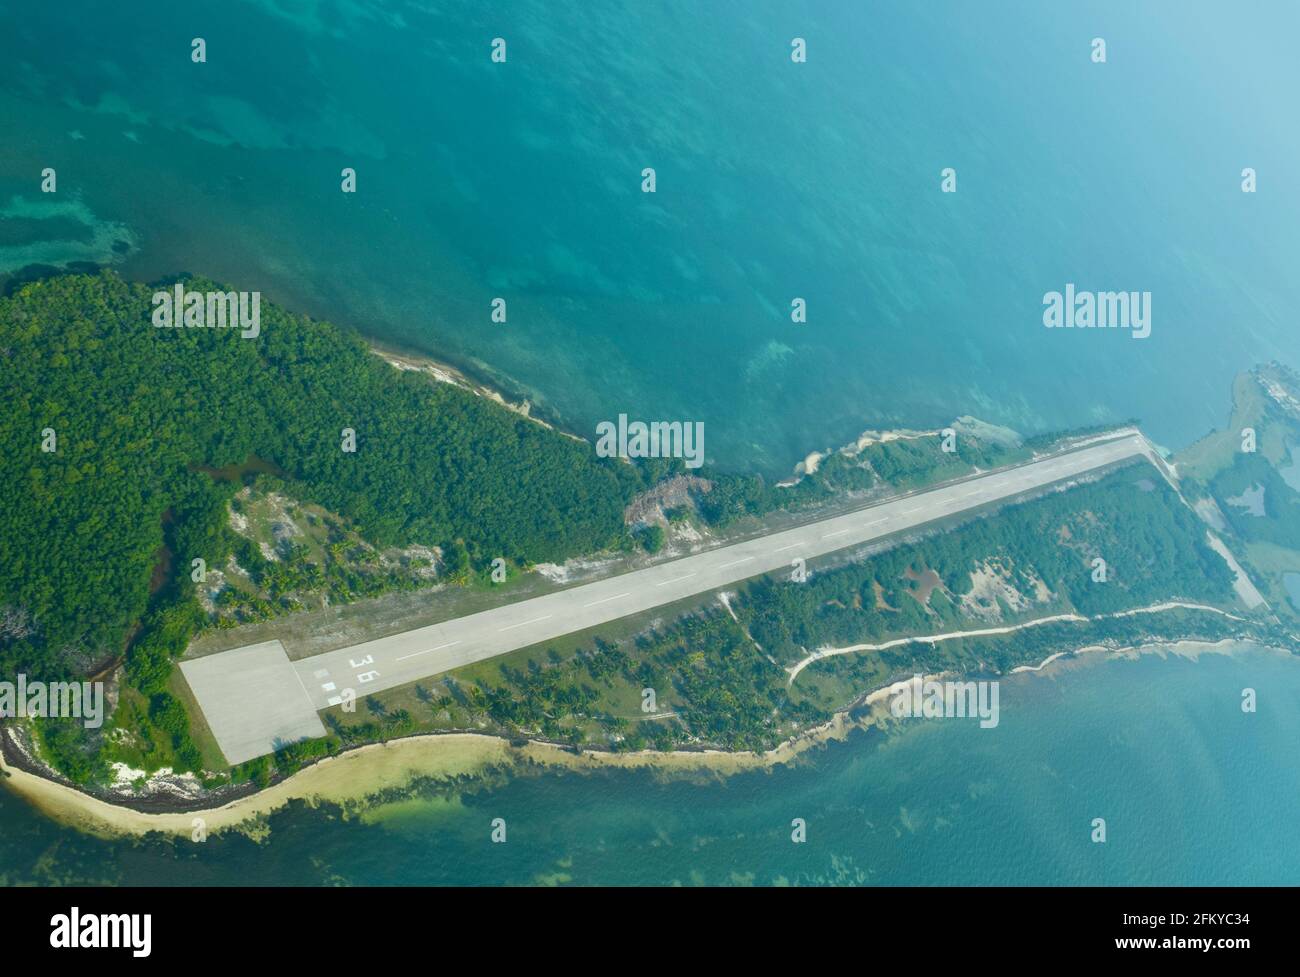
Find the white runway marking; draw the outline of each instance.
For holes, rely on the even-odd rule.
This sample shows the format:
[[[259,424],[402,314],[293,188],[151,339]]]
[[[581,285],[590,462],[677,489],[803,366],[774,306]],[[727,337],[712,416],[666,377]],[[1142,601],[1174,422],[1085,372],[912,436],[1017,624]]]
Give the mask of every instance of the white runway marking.
[[[584,609],[625,597],[629,596],[628,592],[601,599],[584,605]]]
[[[812,558],[932,521],[946,520],[965,509],[1030,497],[1030,492],[1060,482],[1067,484],[1085,474],[1147,452],[1139,450],[1145,443],[1135,436],[1132,441],[1098,445],[1027,468],[980,474],[976,484],[950,484],[781,532],[787,542],[775,537],[752,540],[753,557],[743,559],[728,553],[694,554],[675,564],[634,570],[623,579],[598,586],[598,581],[531,598],[529,608],[504,605],[457,619],[323,653],[292,664],[278,641],[264,642],[181,663],[181,667],[227,759],[238,762],[273,751],[277,744],[326,734],[313,708],[326,695],[332,705],[341,694],[322,689],[334,668],[345,674],[349,662],[373,654],[381,671],[365,672],[369,689],[377,691],[398,687],[457,666],[487,660],[522,646],[581,629],[595,617],[621,616],[629,611],[616,609],[589,618],[579,610],[624,598],[640,607],[659,607],[738,578],[729,571],[749,562],[781,565],[770,556],[800,550],[799,559]],[[402,654],[397,663],[423,656],[429,661],[395,670],[393,652],[421,644],[427,648]],[[472,645],[451,661],[428,656],[458,644]],[[527,634],[483,642],[483,635],[529,628]],[[656,598],[644,588],[674,587],[674,594]],[[316,695],[308,695],[304,680],[315,674]],[[605,596],[610,586],[631,586],[630,592]],[[503,626],[499,622],[530,614],[533,619]],[[446,641],[435,649],[429,641]],[[462,633],[459,643],[450,636]]]
[[[691,573],[656,584],[655,585],[656,587],[660,587],[675,583],[696,576],[696,573]]]
[[[726,569],[747,562],[751,561],[754,557],[747,557],[730,562],[719,567],[720,570]]]
[[[395,661],[400,661],[430,653],[439,650],[453,646],[460,643],[460,641],[454,641],[447,644],[437,646],[433,648],[399,657]]]
[[[515,629],[539,622],[549,618],[553,615],[545,615],[540,617],[501,628],[498,629],[498,633]]]

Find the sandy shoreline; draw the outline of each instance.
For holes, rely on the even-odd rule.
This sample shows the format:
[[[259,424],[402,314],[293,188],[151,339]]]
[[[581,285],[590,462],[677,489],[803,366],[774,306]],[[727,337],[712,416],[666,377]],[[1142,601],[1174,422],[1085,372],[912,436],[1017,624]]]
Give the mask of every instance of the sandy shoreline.
[[[371,341],[368,345],[370,352],[384,360],[391,366],[401,371],[423,373],[436,381],[461,388],[477,396],[485,398],[530,421],[564,436],[580,441],[585,439],[575,433],[565,430],[533,413],[533,404],[527,399],[513,401],[492,386],[474,379],[462,370],[423,354],[398,352]]]
[[[7,764],[0,755],[0,783],[59,823],[101,838],[140,836],[153,832],[190,838],[199,818],[208,833],[236,830],[257,838],[267,832],[266,817],[292,800],[348,806],[421,779],[450,780],[498,771],[506,774],[541,768],[582,772],[618,769],[650,770],[664,776],[705,775],[724,778],[742,772],[767,769],[794,761],[812,748],[847,738],[853,731],[888,723],[888,699],[911,678],[869,691],[822,726],[807,731],[762,754],[719,751],[642,752],[621,754],[591,751],[576,753],[557,745],[531,741],[519,747],[500,737],[476,733],[429,734],[364,746],[321,761],[272,786],[213,809],[173,813],[148,813],[119,806]],[[1173,655],[1194,660],[1202,654],[1233,654],[1243,650],[1266,650],[1291,656],[1290,650],[1232,639],[1216,641],[1184,641],[1113,648],[1093,645],[1051,655],[1037,665],[1020,665],[1007,675],[1046,675],[1092,662],[1146,654]]]
[[[926,635],[912,635],[876,643],[863,643],[840,647],[825,647],[816,649],[787,670],[789,674],[788,684],[792,684],[805,668],[824,659],[843,655],[882,651],[911,644],[926,644],[934,646],[944,642],[967,638],[1006,635],[1055,623],[1094,623],[1110,619],[1157,613],[1174,609],[1188,609],[1214,613],[1239,622],[1245,619],[1209,605],[1177,601],[1164,601],[1149,606],[1087,617],[1074,612],[1065,612],[1025,621],[1015,624]],[[1077,653],[1080,649],[1073,652],[1060,652],[1036,666],[1024,665],[1012,669],[1011,673],[1040,670],[1052,661],[1068,654]]]
[[[662,753],[651,751],[621,754],[591,751],[576,753],[557,745],[533,741],[518,747],[501,737],[475,733],[427,734],[363,746],[323,760],[266,789],[212,809],[171,813],[150,813],[122,807],[8,764],[0,754],[0,782],[55,821],[99,837],[141,836],[152,831],[189,837],[199,818],[208,833],[237,829],[257,837],[266,816],[293,800],[344,804],[408,786],[417,779],[451,780],[496,771],[508,772],[540,767],[579,772],[607,769],[652,769],[668,775],[705,773],[720,776],[787,763],[812,746],[842,738],[860,724],[841,712],[829,722],[762,754],[715,750]]]

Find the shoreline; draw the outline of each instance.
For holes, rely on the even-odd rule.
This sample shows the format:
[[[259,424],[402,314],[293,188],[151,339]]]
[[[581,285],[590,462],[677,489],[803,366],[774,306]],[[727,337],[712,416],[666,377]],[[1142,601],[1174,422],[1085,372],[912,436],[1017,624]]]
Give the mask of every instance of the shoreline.
[[[265,817],[294,800],[343,804],[362,802],[382,792],[410,786],[416,779],[452,780],[459,777],[532,768],[589,772],[605,769],[650,769],[666,775],[708,774],[722,777],[790,762],[813,746],[842,738],[861,724],[851,717],[852,708],[835,714],[827,723],[803,733],[762,754],[716,750],[620,753],[586,750],[579,753],[560,745],[532,739],[517,747],[504,737],[479,733],[444,733],[422,734],[361,746],[320,760],[277,783],[214,808],[167,812],[149,812],[119,805],[13,765],[0,751],[0,782],[54,821],[101,838],[139,837],[154,831],[188,837],[200,818],[207,833],[236,829],[256,839],[263,834]]]
[[[620,753],[587,750],[575,753],[571,748],[532,739],[518,746],[503,737],[478,733],[423,734],[362,746],[323,759],[270,786],[205,810],[147,812],[113,803],[11,764],[0,750],[0,784],[55,822],[103,839],[144,836],[154,832],[189,838],[200,824],[207,833],[238,831],[258,841],[269,833],[268,816],[295,800],[314,806],[325,803],[354,808],[387,791],[407,788],[422,778],[446,781],[492,772],[516,773],[528,770],[586,773],[617,769],[650,771],[664,777],[700,775],[722,778],[796,762],[813,748],[844,741],[853,732],[889,725],[888,698],[911,681],[910,677],[867,691],[821,725],[804,731],[763,753],[716,750]],[[1261,651],[1295,657],[1288,648],[1235,638],[1212,641],[1188,639],[1165,643],[1150,642],[1112,648],[1098,643],[1052,654],[1038,664],[1016,666],[1004,676],[1051,676],[1062,670],[1147,654],[1196,660],[1201,654],[1235,654],[1241,651]],[[947,672],[923,677],[941,680]]]
[[[563,436],[582,441],[587,439],[562,427],[557,419],[544,417],[534,412],[535,407],[527,397],[522,397],[516,401],[491,384],[475,378],[472,371],[455,366],[426,354],[399,350],[368,336],[363,338],[369,351],[399,371],[423,373],[438,382],[455,386],[491,401],[517,415]]]
[[[972,637],[984,637],[1013,634],[1020,631],[1060,622],[1091,624],[1107,620],[1179,609],[1203,611],[1217,614],[1235,621],[1245,621],[1246,619],[1210,605],[1178,601],[1164,601],[1149,606],[1102,614],[1089,617],[1070,611],[1032,619],[1013,624],[927,635],[906,636],[877,643],[863,643],[841,647],[822,647],[815,650],[786,670],[790,676],[786,685],[791,686],[804,669],[824,659],[849,654],[883,651],[916,643],[934,646],[944,642]],[[1060,652],[1036,666],[1023,665],[1013,668],[1009,675],[1025,670],[1038,671],[1054,659],[1075,652]]]

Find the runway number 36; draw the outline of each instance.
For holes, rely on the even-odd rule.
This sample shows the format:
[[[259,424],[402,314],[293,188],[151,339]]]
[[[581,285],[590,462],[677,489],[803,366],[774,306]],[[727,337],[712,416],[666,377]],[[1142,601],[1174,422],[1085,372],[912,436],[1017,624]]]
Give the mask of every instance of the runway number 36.
[[[371,670],[364,672],[357,673],[357,679],[359,683],[367,683],[372,681],[380,675],[378,671]],[[359,661],[349,659],[350,666],[354,669],[358,669],[374,663],[373,655],[368,655]]]

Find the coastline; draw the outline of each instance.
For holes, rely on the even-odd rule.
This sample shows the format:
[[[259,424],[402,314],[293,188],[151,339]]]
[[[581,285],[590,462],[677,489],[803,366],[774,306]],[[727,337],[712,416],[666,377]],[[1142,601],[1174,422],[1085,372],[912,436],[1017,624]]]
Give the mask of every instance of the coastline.
[[[819,726],[803,730],[764,753],[711,750],[621,753],[574,749],[534,739],[517,746],[502,736],[479,733],[429,733],[360,746],[321,760],[259,791],[241,784],[242,793],[193,797],[192,809],[168,809],[166,802],[140,810],[121,795],[94,796],[44,773],[39,759],[27,766],[0,750],[0,776],[8,787],[55,821],[101,837],[142,836],[153,831],[188,838],[199,821],[207,832],[237,830],[254,837],[267,830],[266,818],[290,802],[360,804],[384,792],[404,788],[419,779],[450,781],[484,774],[542,768],[587,772],[605,769],[645,769],[664,775],[709,775],[721,777],[793,763],[815,746],[847,738],[852,731],[887,722],[888,701],[901,685],[897,682],[863,692]],[[423,373],[435,382],[448,383],[502,406],[523,418],[580,441],[585,440],[534,416],[529,400],[511,403],[502,393],[476,381],[458,369],[424,355],[397,352],[370,341],[366,348],[396,370]],[[1037,665],[1024,664],[1008,669],[1007,678],[1024,672],[1040,674],[1076,664],[1085,653],[1110,650],[1114,655],[1212,650],[1240,642],[1227,639],[1214,642],[1188,641],[1121,648],[1092,645],[1050,655]],[[794,666],[791,683],[804,666],[823,657],[884,648],[919,641],[933,643],[969,635],[1000,634],[1072,617],[1062,615],[1019,625],[943,635],[902,638],[879,646],[863,645],[821,651]],[[867,444],[909,436],[924,437],[932,432],[864,432],[855,444],[860,452]],[[1179,605],[1173,603],[1112,614],[1119,617]],[[806,473],[816,469],[809,455],[802,464]]]
[[[823,725],[784,742],[763,755],[717,750],[621,753],[573,750],[556,744],[531,740],[518,747],[503,737],[476,733],[424,734],[361,746],[320,760],[284,780],[215,808],[178,812],[146,812],[113,803],[10,764],[0,752],[0,782],[55,821],[98,837],[144,836],[152,831],[189,837],[200,818],[208,833],[236,829],[257,839],[264,831],[264,818],[293,800],[342,804],[361,802],[381,792],[408,786],[416,779],[450,780],[495,771],[509,772],[538,767],[586,773],[603,769],[653,769],[667,775],[707,774],[721,776],[788,763],[810,747],[841,738],[860,725],[844,710]]]
[[[580,751],[533,739],[519,746],[502,737],[476,733],[425,734],[362,746],[321,760],[279,782],[211,809],[170,812],[147,812],[115,804],[10,764],[0,751],[0,783],[56,822],[100,838],[141,837],[154,832],[188,838],[200,824],[207,833],[237,831],[259,840],[269,832],[268,816],[292,801],[355,807],[386,791],[403,789],[420,779],[451,781],[495,771],[508,774],[537,769],[586,773],[615,769],[650,771],[661,776],[707,776],[722,778],[796,762],[811,749],[846,739],[852,732],[892,724],[887,700],[910,681],[911,677],[868,691],[823,724],[803,732],[763,754],[717,750],[623,753]],[[1196,659],[1201,655],[1262,651],[1294,657],[1290,649],[1228,637],[1217,641],[1186,640],[1116,647],[1091,645],[1052,654],[1036,665],[1019,665],[1005,675],[1052,677],[1061,670],[1148,654]],[[926,679],[943,679],[947,673],[925,675]]]
[[[473,378],[467,371],[422,353],[414,353],[396,350],[367,337],[366,344],[370,352],[400,371],[424,373],[438,382],[452,385],[489,400],[530,421],[564,436],[580,441],[587,440],[580,436],[559,426],[558,422],[545,419],[534,412],[534,405],[526,398],[513,400],[497,388],[487,383]]]

